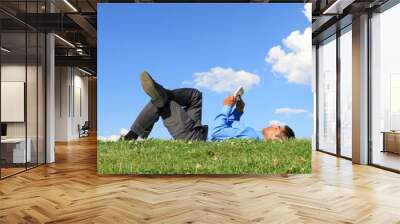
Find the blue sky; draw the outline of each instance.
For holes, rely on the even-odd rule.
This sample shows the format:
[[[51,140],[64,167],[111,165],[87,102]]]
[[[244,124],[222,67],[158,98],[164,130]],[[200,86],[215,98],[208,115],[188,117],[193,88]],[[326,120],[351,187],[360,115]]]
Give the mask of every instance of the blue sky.
[[[290,125],[298,137],[311,137],[313,128],[312,109],[313,105],[310,81],[311,73],[311,35],[309,31],[310,22],[306,15],[307,9],[304,4],[288,4],[98,4],[98,92],[99,136],[110,136],[119,133],[121,128],[128,129],[144,105],[150,100],[140,87],[139,77],[141,71],[146,70],[160,83],[166,88],[197,87],[203,92],[203,123],[212,126],[214,118],[221,109],[223,100],[237,85],[244,84],[246,108],[242,121],[258,130],[276,121]],[[155,126],[150,137],[171,138],[160,120]]]

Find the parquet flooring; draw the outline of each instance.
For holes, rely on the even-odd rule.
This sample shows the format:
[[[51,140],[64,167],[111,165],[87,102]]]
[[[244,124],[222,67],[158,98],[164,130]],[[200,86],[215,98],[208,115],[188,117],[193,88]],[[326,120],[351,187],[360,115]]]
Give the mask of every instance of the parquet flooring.
[[[96,171],[96,139],[92,137],[67,144],[57,144],[56,153],[56,163],[42,166],[24,173],[0,181],[0,223],[374,223],[400,223],[400,175],[368,166],[353,165],[351,162],[318,152],[313,152],[313,175],[283,176],[164,176],[97,176]]]

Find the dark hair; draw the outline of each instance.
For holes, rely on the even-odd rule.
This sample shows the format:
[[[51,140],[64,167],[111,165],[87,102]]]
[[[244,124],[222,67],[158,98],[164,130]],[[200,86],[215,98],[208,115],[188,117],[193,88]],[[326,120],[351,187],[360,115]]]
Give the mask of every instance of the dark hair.
[[[286,125],[284,126],[283,135],[285,135],[285,137],[289,139],[290,138],[295,138],[295,134],[294,131],[288,126]]]

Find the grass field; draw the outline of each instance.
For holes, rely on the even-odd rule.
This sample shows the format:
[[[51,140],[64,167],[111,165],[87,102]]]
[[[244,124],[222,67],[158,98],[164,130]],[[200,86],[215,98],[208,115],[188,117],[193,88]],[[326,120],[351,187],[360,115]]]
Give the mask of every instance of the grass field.
[[[113,142],[98,141],[98,160],[97,169],[99,174],[286,174],[311,173],[311,141],[305,139],[282,141],[284,142],[274,141],[236,140],[217,142],[192,142],[157,140],[149,140],[130,142],[123,141]]]

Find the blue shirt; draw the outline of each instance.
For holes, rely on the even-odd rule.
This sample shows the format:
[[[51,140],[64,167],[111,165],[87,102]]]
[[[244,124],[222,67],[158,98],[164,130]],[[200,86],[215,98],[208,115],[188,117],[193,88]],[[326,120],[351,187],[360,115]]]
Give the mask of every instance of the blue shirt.
[[[263,138],[259,132],[252,128],[246,125],[242,122],[239,121],[243,113],[233,109],[233,107],[228,106],[224,106],[221,111],[216,117],[214,121],[214,126],[211,133],[211,140],[214,141],[229,139],[234,138],[251,138],[259,140],[262,140]]]

